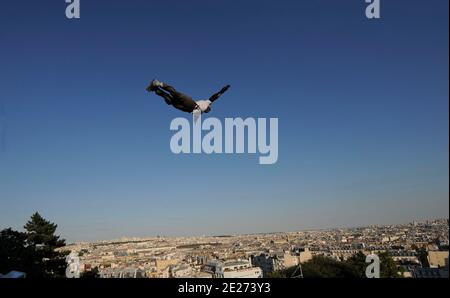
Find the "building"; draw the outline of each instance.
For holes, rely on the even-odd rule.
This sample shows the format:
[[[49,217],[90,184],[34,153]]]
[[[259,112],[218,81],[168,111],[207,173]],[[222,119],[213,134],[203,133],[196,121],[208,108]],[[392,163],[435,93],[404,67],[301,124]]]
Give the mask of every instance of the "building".
[[[251,258],[251,262],[253,266],[261,268],[263,273],[263,277],[266,277],[272,272],[280,270],[284,268],[284,262],[277,255],[273,256],[268,255],[263,253],[258,256],[252,256]]]
[[[262,269],[258,267],[252,267],[250,260],[236,260],[224,261],[214,260],[207,263],[203,270],[204,272],[212,274],[213,277],[218,278],[262,278],[263,274]]]
[[[171,267],[170,271],[171,277],[178,278],[185,278],[191,276],[193,273],[192,267],[186,264],[181,264],[183,265],[173,266]]]
[[[102,269],[99,273],[101,278],[142,278],[146,277],[145,273],[143,270],[131,267],[127,267],[129,268],[110,268]]]
[[[449,251],[428,251],[428,261],[431,268],[439,268],[448,266]]]
[[[413,276],[416,278],[449,278],[449,263],[448,259],[449,253],[448,251],[428,251],[428,261],[431,268],[416,268],[413,272]]]
[[[181,260],[180,260],[176,258],[155,258],[154,260],[153,258],[154,266],[150,266],[150,267],[146,272],[147,277],[152,278],[167,278],[171,277],[171,268],[175,266],[180,263]]]
[[[298,259],[300,264],[304,263],[312,259],[313,256],[309,248],[304,248],[298,252]]]
[[[213,278],[212,274],[211,273],[203,272],[196,272],[194,273],[190,276],[188,277],[195,278]]]
[[[414,278],[449,278],[449,274],[448,267],[446,270],[442,269],[434,268],[416,268],[413,272],[412,274]]]
[[[299,253],[293,254],[292,254],[289,252],[285,252],[283,258],[283,266],[286,268],[288,268],[296,266],[300,263]]]

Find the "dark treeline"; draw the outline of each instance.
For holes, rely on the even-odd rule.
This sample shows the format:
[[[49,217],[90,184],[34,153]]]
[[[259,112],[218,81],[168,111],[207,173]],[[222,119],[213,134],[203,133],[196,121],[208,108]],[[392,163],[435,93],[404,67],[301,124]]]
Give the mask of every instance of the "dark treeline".
[[[26,277],[35,278],[54,278],[65,277],[67,252],[60,251],[57,249],[65,246],[65,241],[55,234],[57,225],[43,218],[37,211],[24,226],[25,232],[16,231],[10,228],[6,229],[0,231],[0,274],[6,274],[11,271],[17,271],[25,273]]]
[[[367,265],[366,260],[366,254],[359,252],[348,259],[344,261],[338,261],[328,257],[322,256],[315,256],[310,260],[302,264],[301,267],[304,278],[353,278],[357,279],[366,277],[365,273]],[[380,278],[397,278],[401,276],[402,267],[399,268],[392,258],[388,253],[379,254],[380,262]],[[276,271],[270,274],[269,277],[276,278],[288,278],[299,275],[299,271],[297,266],[278,271]]]

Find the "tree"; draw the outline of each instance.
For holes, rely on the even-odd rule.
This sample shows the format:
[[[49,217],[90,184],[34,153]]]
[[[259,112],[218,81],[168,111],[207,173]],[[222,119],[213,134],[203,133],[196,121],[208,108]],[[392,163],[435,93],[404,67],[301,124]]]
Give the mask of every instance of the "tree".
[[[80,277],[81,278],[85,279],[89,279],[100,278],[100,276],[99,272],[98,267],[94,267],[92,270],[83,272]]]
[[[30,256],[30,249],[27,247],[26,242],[27,235],[23,233],[8,228],[0,231],[0,273],[5,274],[13,270],[18,271],[24,272],[26,268],[29,268],[32,263]]]
[[[328,257],[322,256],[314,256],[311,260],[303,264],[302,267],[303,274],[305,278],[358,278],[360,277],[356,269],[346,262],[338,261]]]
[[[345,261],[338,261],[328,257],[322,256],[315,256],[310,260],[302,264],[303,277],[308,278],[366,278],[365,272],[368,264],[365,262],[366,256],[362,251],[357,253]],[[380,278],[396,278],[401,277],[398,266],[388,253],[383,253],[379,255],[380,261]],[[292,267],[284,270],[274,272],[268,277],[277,278],[290,278],[296,267]]]
[[[367,265],[366,260],[366,255],[361,251],[358,252],[345,261],[352,267],[355,272],[357,272],[358,278],[364,278],[366,277],[365,273]]]
[[[55,249],[65,246],[65,242],[66,241],[55,235],[57,225],[46,220],[37,212],[31,216],[31,218],[24,227],[27,232],[27,244],[33,247],[34,251],[36,270],[32,270],[33,277],[64,277],[67,264],[65,258],[68,253],[66,252],[60,252]]]
[[[385,252],[378,255],[380,262],[380,278],[396,278],[400,277],[399,271],[402,271],[403,269],[397,265],[393,259],[389,254],[390,253]],[[365,261],[367,256],[361,251],[351,257],[346,261],[349,265],[353,267],[356,272],[358,272],[359,278],[365,278],[365,271],[368,264]]]
[[[384,252],[379,254],[380,264],[380,277],[383,278],[398,278],[402,276],[399,273],[399,268],[398,266],[388,252]]]
[[[37,246],[41,245],[53,248],[57,248],[65,246],[65,240],[61,239],[53,233],[56,231],[57,225],[46,220],[37,212],[31,216],[31,218],[24,227],[27,231],[28,235],[27,239],[29,244]]]
[[[287,275],[286,270],[277,270],[279,271],[275,271],[268,273],[267,278],[287,278]]]

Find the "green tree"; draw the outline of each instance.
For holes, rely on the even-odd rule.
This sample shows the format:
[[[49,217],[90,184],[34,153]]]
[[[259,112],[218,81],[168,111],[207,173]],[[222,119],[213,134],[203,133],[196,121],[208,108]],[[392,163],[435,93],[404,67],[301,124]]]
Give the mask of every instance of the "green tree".
[[[402,276],[399,273],[399,268],[398,266],[388,252],[384,252],[379,254],[380,264],[380,277],[383,278],[398,278]]]
[[[268,273],[267,278],[287,278],[286,273],[287,275],[286,270],[277,270],[279,271],[275,271]]]
[[[57,225],[43,218],[40,214],[36,212],[31,217],[24,227],[27,232],[27,244],[34,248],[34,269],[31,274],[35,277],[64,277],[67,264],[65,258],[68,253],[66,252],[62,252],[55,250],[64,246],[65,246],[65,241],[55,234]]]
[[[344,262],[338,261],[328,257],[322,256],[314,256],[312,259],[302,264],[302,272],[304,278],[359,278],[358,273],[353,267],[348,264]],[[297,267],[297,266],[274,272],[268,277],[277,278],[290,278],[293,274]]]
[[[5,274],[13,270],[18,271],[25,272],[27,268],[30,268],[33,263],[32,260],[32,250],[28,247],[26,243],[27,235],[23,233],[8,228],[0,231],[0,273]]]
[[[366,255],[361,251],[359,251],[359,252],[353,255],[353,256],[346,260],[346,262],[349,266],[353,268],[354,272],[357,274],[358,278],[364,278],[366,277],[365,273],[367,265],[366,260]]]
[[[310,260],[302,264],[303,277],[308,278],[365,278],[365,272],[368,264],[365,262],[366,256],[362,251],[357,253],[345,261],[338,261],[328,257],[322,256],[315,256]],[[403,270],[399,267],[388,253],[383,253],[379,255],[380,261],[380,278],[397,278],[402,276],[398,272]],[[284,270],[274,272],[268,277],[275,278],[290,278],[296,267],[292,267]]]
[[[352,266],[345,262],[338,261],[328,257],[322,256],[314,256],[311,260],[307,262],[302,265],[303,274],[305,278],[358,278],[359,276],[357,271]]]
[[[31,216],[31,218],[24,227],[28,233],[26,234],[28,235],[27,239],[29,244],[34,245],[42,245],[51,248],[57,248],[65,246],[65,240],[59,238],[61,237],[55,235],[57,225],[46,220],[37,212]]]
[[[398,266],[390,255],[386,252],[378,255],[380,262],[380,278],[395,278],[402,276],[398,273],[404,269]],[[365,261],[367,256],[361,251],[351,257],[346,261],[358,274],[359,278],[365,278],[365,270],[368,265]]]

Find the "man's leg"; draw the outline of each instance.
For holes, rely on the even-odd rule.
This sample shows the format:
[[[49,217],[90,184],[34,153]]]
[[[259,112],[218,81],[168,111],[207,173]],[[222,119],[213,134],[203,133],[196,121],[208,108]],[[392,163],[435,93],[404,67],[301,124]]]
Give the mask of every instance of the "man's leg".
[[[173,99],[170,94],[169,94],[158,88],[155,91],[156,94],[162,97],[163,97],[163,98],[168,105],[172,105],[173,101]]]
[[[173,87],[164,83],[161,84],[163,85],[159,87],[165,91],[169,92],[172,98],[172,103],[174,107],[183,111],[188,112],[192,112],[197,106],[196,102],[190,97],[180,92],[179,92]]]
[[[169,92],[172,97],[176,99],[181,98],[186,98],[191,99],[190,97],[178,91],[173,87],[165,83],[162,83],[162,87],[161,85],[160,88],[167,92]]]
[[[155,91],[156,94],[164,98],[165,102],[169,105],[172,105],[177,109],[187,112],[193,112],[188,108],[187,108],[174,99],[171,95],[167,93],[158,87]]]
[[[230,85],[226,85],[228,86],[223,87],[220,91],[212,95],[209,99],[209,101],[214,102],[216,100],[224,93],[229,89]]]

